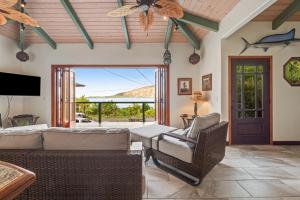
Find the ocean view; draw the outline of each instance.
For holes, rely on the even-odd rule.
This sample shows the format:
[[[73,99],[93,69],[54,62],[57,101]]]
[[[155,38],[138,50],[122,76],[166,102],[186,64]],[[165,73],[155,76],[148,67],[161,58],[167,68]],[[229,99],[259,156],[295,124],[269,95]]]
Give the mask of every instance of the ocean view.
[[[118,104],[116,105],[120,108],[123,108],[134,105],[131,103],[130,102],[152,102],[154,103],[155,99],[153,98],[142,98],[132,97],[128,98],[124,97],[125,98],[106,97],[102,97],[100,98],[88,98],[90,102],[113,102],[117,103],[118,102],[122,102],[122,103],[123,104]],[[153,108],[154,106],[154,104],[150,104],[148,105]],[[129,102],[128,104],[125,103],[125,105],[123,102]]]
[[[92,102],[154,102],[154,98],[150,98],[130,97],[126,98],[128,97],[120,98],[112,97],[108,97],[94,98],[88,97],[89,101]]]

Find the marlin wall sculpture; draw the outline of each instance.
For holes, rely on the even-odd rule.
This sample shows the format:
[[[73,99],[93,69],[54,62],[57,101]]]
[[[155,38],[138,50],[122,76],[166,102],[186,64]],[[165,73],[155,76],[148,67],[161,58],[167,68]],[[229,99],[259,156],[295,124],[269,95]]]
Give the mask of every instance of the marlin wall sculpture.
[[[263,38],[257,42],[252,44],[248,42],[245,38],[242,38],[242,39],[245,43],[245,48],[242,50],[240,54],[244,53],[248,48],[259,48],[264,49],[265,52],[267,52],[269,48],[277,46],[287,46],[295,42],[300,42],[300,38],[295,38],[295,28],[293,29],[287,33],[283,34],[278,34],[267,36]]]

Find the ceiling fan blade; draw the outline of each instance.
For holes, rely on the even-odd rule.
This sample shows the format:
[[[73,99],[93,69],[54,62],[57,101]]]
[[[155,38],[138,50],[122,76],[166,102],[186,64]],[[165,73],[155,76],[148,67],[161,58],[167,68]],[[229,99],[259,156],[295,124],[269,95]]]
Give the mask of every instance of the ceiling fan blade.
[[[158,0],[156,3],[155,10],[157,13],[163,16],[171,17],[176,18],[182,18],[184,14],[183,9],[176,1],[170,0]]]
[[[34,27],[39,27],[39,25],[37,21],[29,16],[25,14],[15,10],[7,8],[4,8],[6,9],[2,9],[8,13],[0,13],[7,18],[11,19],[20,23]]]
[[[126,5],[124,6],[123,6],[112,11],[108,13],[107,12],[107,16],[114,17],[121,17],[126,16],[132,14],[138,10],[138,6],[136,5]]]
[[[5,25],[7,22],[6,18],[2,15],[0,13],[0,25]]]
[[[1,0],[0,5],[0,7],[5,8],[11,7],[15,5],[16,3],[17,5],[18,0]]]
[[[148,9],[148,14],[146,15],[144,11],[139,14],[139,21],[144,31],[148,31],[148,30],[150,27],[154,22],[154,12],[150,9],[149,11]]]
[[[155,4],[154,7],[159,9],[163,7],[157,4]]]

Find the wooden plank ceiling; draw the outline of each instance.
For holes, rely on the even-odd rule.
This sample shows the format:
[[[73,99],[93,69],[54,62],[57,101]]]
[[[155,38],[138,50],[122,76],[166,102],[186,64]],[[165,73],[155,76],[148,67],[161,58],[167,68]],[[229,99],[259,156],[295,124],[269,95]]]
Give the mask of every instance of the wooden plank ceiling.
[[[263,12],[252,21],[272,21],[276,19],[291,3],[293,3],[294,0],[278,0],[277,2]],[[300,19],[300,10],[297,12],[286,21],[299,21]]]
[[[125,41],[120,18],[115,18],[107,17],[106,13],[118,7],[117,0],[69,0],[77,13],[82,23],[91,37],[94,43],[124,43]],[[38,21],[42,28],[49,34],[52,39],[58,43],[84,43],[84,40],[76,27],[62,5],[59,0],[27,0],[27,13]],[[184,10],[193,14],[217,21],[221,21],[224,17],[240,0],[180,0],[181,5],[183,6]],[[153,26],[149,29],[148,34],[141,29],[138,19],[138,13],[136,13],[127,17],[126,16],[130,38],[133,43],[163,43],[165,34],[167,27],[167,21],[163,20],[163,17],[156,14]],[[18,31],[15,25],[9,24],[4,26],[0,27],[0,33],[14,39],[18,37]],[[33,32],[27,29],[26,32],[26,43],[43,43],[44,41],[37,35]],[[175,31],[170,42],[187,42],[184,36],[179,31]],[[199,39],[203,38],[209,31],[203,29],[189,26]],[[134,4],[136,0],[124,0],[125,4]]]

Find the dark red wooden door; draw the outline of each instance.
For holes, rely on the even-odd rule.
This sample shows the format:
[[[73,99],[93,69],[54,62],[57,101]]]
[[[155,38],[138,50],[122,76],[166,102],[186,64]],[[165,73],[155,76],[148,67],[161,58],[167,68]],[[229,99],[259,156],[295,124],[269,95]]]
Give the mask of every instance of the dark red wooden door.
[[[232,58],[231,63],[231,125],[231,140],[232,144],[270,144],[270,58]]]

